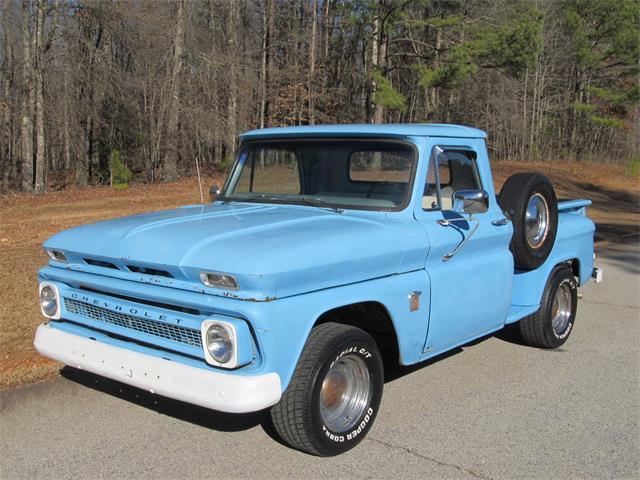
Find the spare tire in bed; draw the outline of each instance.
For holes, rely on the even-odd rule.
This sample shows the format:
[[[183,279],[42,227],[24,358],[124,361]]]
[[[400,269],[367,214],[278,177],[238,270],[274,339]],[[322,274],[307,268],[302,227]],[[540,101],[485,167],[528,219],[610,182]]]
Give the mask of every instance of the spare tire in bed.
[[[526,172],[512,175],[504,184],[499,196],[499,206],[512,218],[514,232],[510,245],[510,249],[514,256],[516,268],[529,270],[537,268],[547,259],[555,242],[558,225],[558,214],[556,194],[550,180],[543,174]]]

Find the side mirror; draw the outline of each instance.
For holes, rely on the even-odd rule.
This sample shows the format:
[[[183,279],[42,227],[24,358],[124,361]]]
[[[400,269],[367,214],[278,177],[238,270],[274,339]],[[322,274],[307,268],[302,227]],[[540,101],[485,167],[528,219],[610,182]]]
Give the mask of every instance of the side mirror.
[[[210,187],[209,192],[209,196],[211,203],[215,202],[220,194],[221,193],[220,188],[218,185],[215,184]]]
[[[485,213],[488,209],[488,193],[484,190],[459,190],[454,192],[454,197],[453,210],[457,213],[465,213],[469,214],[480,213]]]

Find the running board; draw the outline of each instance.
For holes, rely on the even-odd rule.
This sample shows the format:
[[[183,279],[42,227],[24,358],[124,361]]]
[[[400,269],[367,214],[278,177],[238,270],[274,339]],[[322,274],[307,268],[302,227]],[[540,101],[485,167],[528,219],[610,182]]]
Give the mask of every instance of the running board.
[[[522,319],[534,313],[539,309],[539,305],[530,306],[510,305],[510,306],[505,324],[513,323]]]

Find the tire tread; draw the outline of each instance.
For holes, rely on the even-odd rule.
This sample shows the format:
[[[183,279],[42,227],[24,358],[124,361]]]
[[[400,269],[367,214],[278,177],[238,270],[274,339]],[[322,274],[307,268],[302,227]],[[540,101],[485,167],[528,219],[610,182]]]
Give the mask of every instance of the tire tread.
[[[558,275],[572,275],[571,269],[564,265],[558,265],[552,270],[544,290],[539,310],[533,314],[526,317],[518,322],[521,336],[524,342],[531,346],[548,349],[555,348],[559,346],[553,338],[549,338],[547,327],[550,320],[547,316],[548,305],[551,300],[552,291],[551,286]]]
[[[510,245],[516,265],[522,269],[528,270],[536,268],[547,259],[553,245],[557,231],[558,214],[557,209],[557,199],[552,184],[545,175],[533,172],[520,172],[509,177],[502,187],[498,200],[500,207],[505,212],[509,211],[513,220],[514,230]],[[548,186],[552,198],[549,205],[550,211],[550,236],[548,240],[548,246],[545,250],[546,254],[539,257],[533,256],[530,250],[525,246],[527,242],[525,237],[524,226],[520,224],[520,219],[524,214],[529,197],[529,193],[536,186]]]
[[[314,372],[318,363],[326,350],[336,338],[353,332],[364,333],[362,330],[346,325],[329,322],[315,327],[310,333],[291,380],[279,403],[273,406],[271,410],[271,416],[274,427],[283,440],[295,448],[304,451],[320,456],[325,456],[329,454],[314,439],[308,427],[312,421],[309,417],[310,408],[306,408],[311,400],[310,395],[314,381]]]

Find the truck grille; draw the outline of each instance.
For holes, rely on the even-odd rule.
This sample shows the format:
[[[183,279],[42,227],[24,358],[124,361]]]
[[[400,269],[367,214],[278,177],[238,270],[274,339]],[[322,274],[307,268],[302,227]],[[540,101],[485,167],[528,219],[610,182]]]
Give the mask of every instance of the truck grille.
[[[105,323],[133,330],[175,342],[201,348],[202,346],[200,331],[144,318],[135,317],[131,315],[113,311],[90,304],[67,298],[64,298],[65,307],[68,312],[79,315],[86,318]]]

